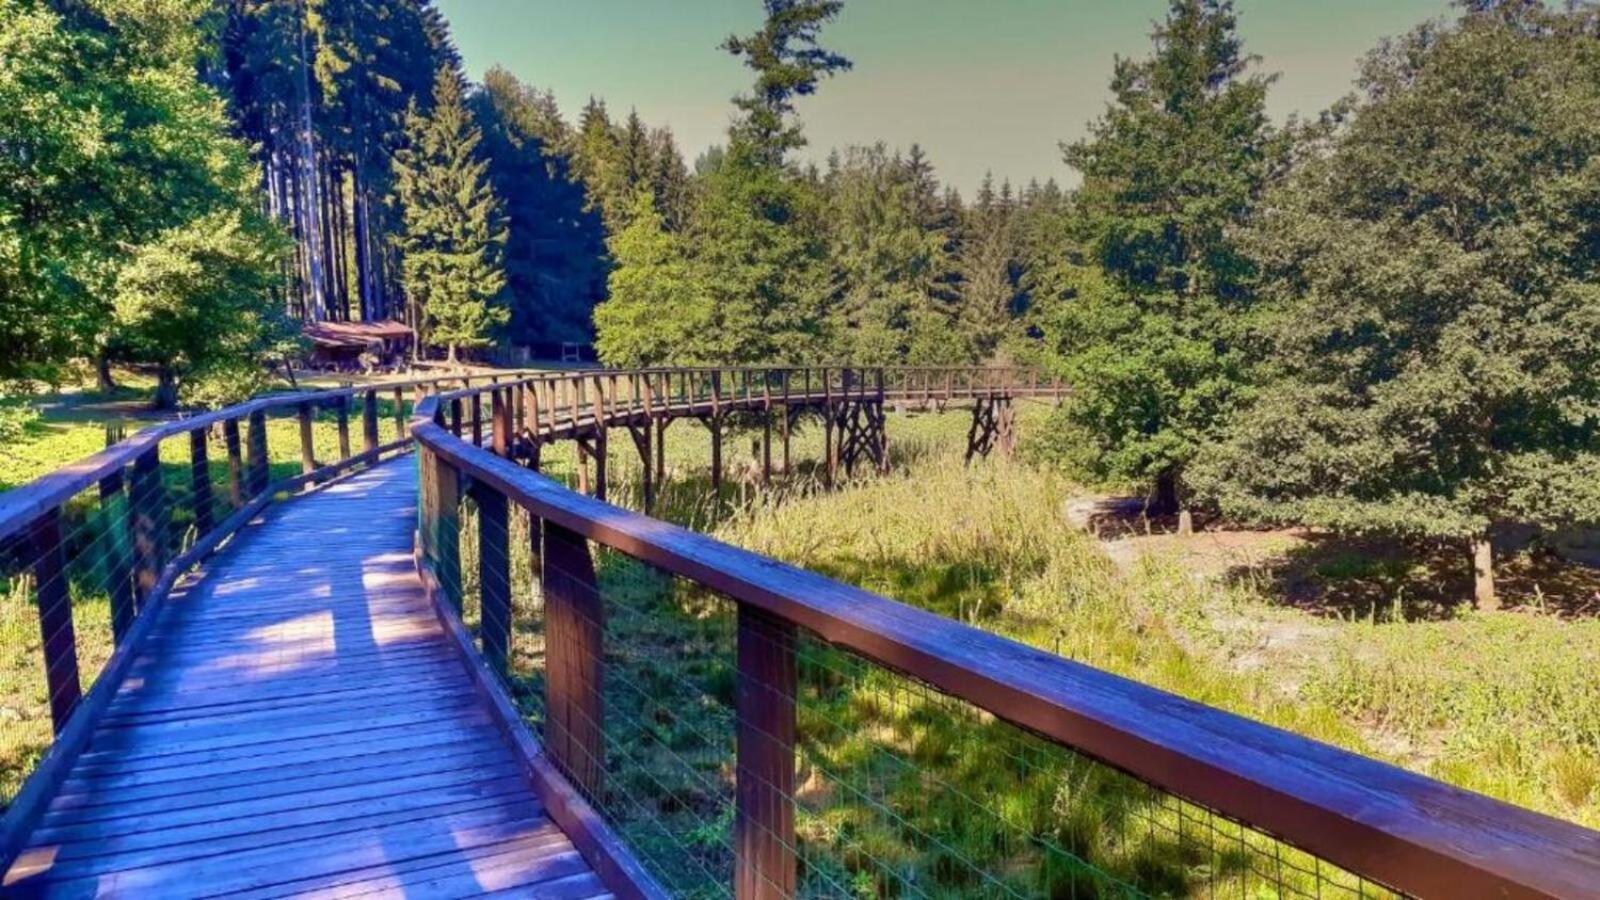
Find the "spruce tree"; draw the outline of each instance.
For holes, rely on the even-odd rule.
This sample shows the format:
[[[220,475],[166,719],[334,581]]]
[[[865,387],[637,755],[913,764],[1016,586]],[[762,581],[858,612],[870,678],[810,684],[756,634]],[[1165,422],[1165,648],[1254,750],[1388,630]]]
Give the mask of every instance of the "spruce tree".
[[[889,153],[881,145],[849,148],[824,181],[828,202],[826,218],[835,288],[831,303],[829,344],[847,360],[863,364],[948,363],[963,361],[970,355],[955,325],[954,308],[944,288],[951,267],[946,234],[931,226],[932,203],[924,204],[931,172]]]
[[[820,353],[828,293],[825,238],[817,189],[788,166],[788,152],[805,145],[801,128],[794,116],[794,98],[813,93],[821,79],[848,68],[850,62],[818,45],[821,29],[842,7],[838,0],[765,0],[766,19],[761,30],[747,37],[730,37],[722,46],[757,73],[753,90],[734,99],[740,115],[731,128],[729,146],[706,175],[690,228],[696,259],[717,277],[706,287],[712,293],[713,323],[702,355],[709,359],[751,361],[813,358]]]
[[[403,285],[420,333],[430,343],[448,348],[448,360],[456,362],[459,349],[490,345],[493,330],[507,322],[509,314],[498,302],[505,280],[501,265],[504,232],[499,205],[486,177],[488,164],[477,152],[482,136],[465,103],[463,80],[447,65],[439,69],[433,91],[431,116],[413,107],[406,116],[407,145],[395,157],[396,195],[404,210],[404,229],[396,243],[402,255]]]
[[[1251,72],[1253,60],[1243,52],[1230,0],[1171,0],[1168,14],[1153,32],[1154,54],[1143,60],[1117,59],[1111,85],[1115,101],[1085,139],[1064,148],[1066,160],[1084,175],[1076,200],[1079,248],[1103,273],[1108,291],[1098,291],[1099,303],[1069,301],[1081,285],[1058,282],[1044,292],[1055,300],[1042,322],[1074,394],[1066,408],[1067,426],[1094,440],[1091,475],[1153,484],[1155,509],[1170,513],[1185,503],[1185,471],[1198,449],[1218,433],[1248,376],[1248,361],[1239,340],[1249,302],[1250,265],[1229,232],[1247,219],[1285,154],[1285,141],[1267,120],[1264,104],[1270,78]]]
[[[604,230],[598,212],[586,209],[587,199],[583,186],[571,177],[570,130],[560,116],[552,95],[525,86],[502,67],[487,71],[482,87],[472,97],[473,114],[484,130],[484,154],[489,163],[487,174],[495,194],[503,201],[507,222],[503,264],[507,280],[506,305],[511,313],[506,337],[515,344],[528,345],[586,341],[590,335],[592,309],[603,298],[606,270]]]
[[[664,229],[665,222],[649,190],[639,190],[626,214],[629,224],[607,243],[616,265],[609,278],[609,296],[595,311],[598,355],[608,365],[629,366],[702,363],[710,360],[699,354],[708,348],[705,338],[712,323],[711,299],[701,280],[701,270],[688,256],[683,237]]]
[[[1000,347],[1011,325],[1017,293],[1015,281],[1017,254],[1012,214],[1002,203],[994,188],[992,175],[986,174],[973,203],[966,211],[961,231],[960,250],[961,296],[959,320],[979,359],[991,360]]]

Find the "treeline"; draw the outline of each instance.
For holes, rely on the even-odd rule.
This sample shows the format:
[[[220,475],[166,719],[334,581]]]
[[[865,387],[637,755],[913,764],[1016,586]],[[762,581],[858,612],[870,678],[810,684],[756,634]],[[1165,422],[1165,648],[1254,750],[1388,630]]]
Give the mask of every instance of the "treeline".
[[[427,342],[449,348],[486,346],[493,339],[522,345],[587,339],[589,311],[605,291],[604,232],[597,200],[607,164],[597,159],[599,140],[622,141],[625,129],[610,124],[602,105],[592,103],[576,131],[562,119],[551,96],[523,86],[502,69],[491,70],[480,88],[467,84],[445,23],[428,0],[226,0],[221,87],[230,99],[241,133],[258,149],[269,210],[294,238],[295,253],[284,264],[285,312],[303,321],[402,319]],[[478,201],[459,208],[449,192],[459,188]],[[653,151],[671,138],[658,131],[644,135]]]
[[[1071,198],[1053,268],[1039,272],[1029,324],[1043,337],[1038,356],[1075,386],[1049,443],[1056,454],[1094,476],[1149,486],[1157,509],[1207,507],[1238,518],[1445,541],[1469,551],[1480,605],[1495,606],[1494,543],[1503,531],[1533,526],[1547,531],[1600,520],[1600,117],[1600,11],[1590,2],[1554,9],[1534,0],[1471,0],[1453,22],[1429,22],[1376,48],[1364,61],[1356,92],[1313,121],[1274,126],[1263,112],[1271,82],[1243,50],[1232,5],[1224,0],[1173,0],[1148,59],[1117,61],[1110,109],[1065,156],[1084,176]]]
[[[849,61],[821,46],[820,31],[843,7],[833,0],[767,0],[765,25],[753,35],[729,38],[722,48],[743,60],[755,76],[752,90],[734,99],[736,114],[725,143],[701,156],[686,190],[668,197],[646,183],[608,205],[624,212],[606,217],[612,265],[607,299],[595,312],[600,356],[612,364],[767,361],[931,364],[990,360],[1009,352],[1022,312],[1029,307],[1027,272],[1043,260],[1044,240],[1065,209],[1066,197],[1056,183],[1032,184],[1019,193],[988,180],[970,203],[939,183],[927,154],[915,144],[903,153],[876,144],[832,152],[825,166],[802,165],[793,154],[806,144],[793,102],[816,91],[822,79],[851,68]]]

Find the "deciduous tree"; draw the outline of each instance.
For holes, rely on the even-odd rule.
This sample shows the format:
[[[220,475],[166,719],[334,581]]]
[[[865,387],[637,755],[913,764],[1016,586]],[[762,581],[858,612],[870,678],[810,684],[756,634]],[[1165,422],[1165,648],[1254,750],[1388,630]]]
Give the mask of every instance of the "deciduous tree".
[[[1600,14],[1591,5],[1564,12],[1515,1],[1476,4],[1453,26],[1426,25],[1374,52],[1363,70],[1360,96],[1342,110],[1329,136],[1308,150],[1298,173],[1270,198],[1248,245],[1262,262],[1279,316],[1269,325],[1276,379],[1199,473],[1205,488],[1233,513],[1333,527],[1456,540],[1472,551],[1479,604],[1494,605],[1490,532],[1498,523],[1527,522],[1548,526],[1600,521],[1600,57],[1594,45]]]

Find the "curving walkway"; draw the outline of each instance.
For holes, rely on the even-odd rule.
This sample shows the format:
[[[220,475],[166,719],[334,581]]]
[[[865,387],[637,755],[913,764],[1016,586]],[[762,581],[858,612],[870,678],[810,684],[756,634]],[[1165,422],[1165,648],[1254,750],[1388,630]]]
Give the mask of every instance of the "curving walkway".
[[[6,897],[201,897],[356,896],[588,898],[609,895],[569,839],[546,815],[522,766],[469,677],[463,656],[436,616],[411,561],[416,491],[415,460],[404,456],[268,510],[170,600],[115,698],[4,880]]]

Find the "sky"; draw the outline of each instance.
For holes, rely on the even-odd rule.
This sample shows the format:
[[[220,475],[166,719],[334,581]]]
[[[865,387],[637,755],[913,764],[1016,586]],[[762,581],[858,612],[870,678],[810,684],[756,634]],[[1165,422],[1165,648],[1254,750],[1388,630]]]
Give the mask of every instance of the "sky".
[[[882,141],[899,149],[920,142],[943,180],[970,195],[988,171],[1019,184],[1051,177],[1071,185],[1077,178],[1062,161],[1058,143],[1079,138],[1106,107],[1113,58],[1149,54],[1151,26],[1166,8],[1165,0],[847,0],[842,15],[824,31],[823,44],[853,60],[855,68],[822,84],[817,94],[799,103],[810,145],[802,155],[821,161],[833,147]],[[570,121],[591,96],[602,98],[618,119],[635,108],[649,125],[671,127],[687,159],[722,141],[733,112],[729,100],[752,80],[740,61],[716,48],[727,35],[755,31],[762,17],[760,0],[438,0],[473,78],[497,62],[531,85],[553,92]],[[1450,14],[1449,0],[1235,0],[1246,50],[1262,57],[1262,70],[1279,74],[1268,109],[1280,121],[1293,113],[1313,115],[1350,90],[1360,58],[1385,37],[1400,34],[1424,20]]]

